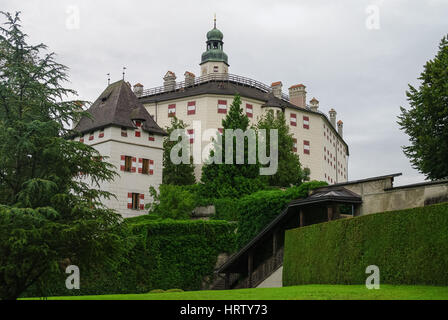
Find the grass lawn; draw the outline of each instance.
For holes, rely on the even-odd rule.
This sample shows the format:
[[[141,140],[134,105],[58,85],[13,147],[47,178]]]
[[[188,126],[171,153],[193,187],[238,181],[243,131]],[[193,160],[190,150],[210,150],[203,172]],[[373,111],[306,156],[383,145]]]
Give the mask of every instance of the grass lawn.
[[[363,285],[305,285],[301,286],[296,286],[280,288],[273,288],[245,289],[221,291],[196,291],[168,293],[129,294],[115,295],[83,296],[58,297],[48,298],[51,300],[396,300],[434,300],[448,300],[448,287],[424,286],[404,286],[384,285],[378,290],[369,290]]]

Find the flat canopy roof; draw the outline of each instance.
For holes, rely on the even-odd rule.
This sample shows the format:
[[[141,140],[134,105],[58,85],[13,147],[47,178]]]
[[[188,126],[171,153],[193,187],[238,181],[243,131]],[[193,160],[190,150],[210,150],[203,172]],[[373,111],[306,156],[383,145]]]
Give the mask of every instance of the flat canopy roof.
[[[285,210],[280,214],[270,223],[255,237],[238,252],[233,255],[221,266],[217,270],[218,273],[222,273],[231,272],[234,266],[236,266],[241,259],[247,257],[249,250],[256,246],[256,244],[260,242],[270,235],[270,232],[283,222],[290,218],[295,212],[289,209],[313,204],[336,203],[358,204],[363,202],[360,196],[342,187],[319,191],[314,193],[307,198],[294,200],[290,202]]]

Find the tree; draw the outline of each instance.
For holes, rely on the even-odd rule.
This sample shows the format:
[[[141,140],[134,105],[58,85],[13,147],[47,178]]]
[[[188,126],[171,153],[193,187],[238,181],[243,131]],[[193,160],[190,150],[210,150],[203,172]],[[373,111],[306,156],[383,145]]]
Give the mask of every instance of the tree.
[[[72,134],[67,128],[69,123],[80,116],[79,101],[64,101],[69,95],[76,95],[75,91],[62,87],[67,80],[67,68],[54,60],[54,53],[47,53],[45,44],[29,45],[26,41],[27,37],[21,30],[19,12],[14,15],[1,12],[6,21],[0,29],[0,264],[0,299],[15,299],[28,288],[42,281],[51,272],[60,271],[63,261],[79,266],[81,270],[102,263],[112,264],[125,246],[114,232],[121,228],[121,218],[117,213],[102,206],[101,200],[114,196],[99,189],[99,183],[113,179],[115,175],[112,165],[102,160],[99,153],[91,147],[67,138]],[[91,187],[86,177],[98,188]]]
[[[238,198],[244,195],[249,194],[264,188],[265,184],[264,179],[260,177],[259,170],[260,166],[258,162],[254,164],[249,164],[249,150],[247,140],[245,137],[244,150],[244,164],[236,164],[236,138],[233,136],[233,155],[232,164],[226,164],[226,139],[227,133],[226,129],[231,129],[235,130],[240,129],[244,132],[249,128],[249,119],[243,112],[241,105],[241,100],[240,95],[236,94],[226,117],[222,120],[223,132],[220,139],[215,140],[215,146],[210,155],[212,159],[217,152],[221,153],[222,164],[212,163],[203,165],[201,180],[203,184],[203,196],[210,198],[221,198],[225,197]],[[219,144],[222,140],[222,145]]]
[[[431,180],[448,178],[448,39],[446,35],[442,39],[439,46],[439,51],[434,59],[427,62],[423,71],[418,79],[422,81],[418,90],[409,84],[409,89],[406,93],[410,107],[409,111],[400,106],[401,112],[398,123],[402,129],[410,138],[410,145],[403,147],[404,153],[410,160],[412,165]]]
[[[150,215],[151,214],[155,214],[164,219],[186,220],[191,218],[193,210],[196,206],[196,197],[189,186],[166,185],[162,184],[159,188],[159,195],[153,186],[150,187],[149,191],[154,201],[148,205]]]
[[[292,185],[299,185],[304,181],[308,180],[309,171],[302,170],[299,157],[293,150],[294,144],[292,135],[289,131],[289,127],[287,126],[284,113],[280,112],[276,117],[271,109],[261,118],[257,126],[258,129],[265,129],[267,134],[267,150],[269,150],[270,139],[269,130],[277,130],[278,134],[278,169],[276,174],[267,177],[269,186],[288,187]]]
[[[171,151],[174,146],[180,141],[181,141],[182,137],[179,137],[178,141],[170,141],[170,136],[173,131],[177,129],[185,129],[186,125],[183,121],[173,117],[171,121],[171,127],[166,128],[168,135],[165,139],[163,145],[164,150],[163,157],[163,184],[180,185],[190,185],[196,183],[194,172],[194,166],[191,161],[187,164],[182,163],[180,164],[175,164],[171,161],[170,156]]]

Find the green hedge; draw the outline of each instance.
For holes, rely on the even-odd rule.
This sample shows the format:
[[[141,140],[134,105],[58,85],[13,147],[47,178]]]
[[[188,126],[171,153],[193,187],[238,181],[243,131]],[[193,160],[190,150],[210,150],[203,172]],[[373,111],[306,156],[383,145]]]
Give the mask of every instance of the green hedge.
[[[405,210],[381,213],[313,225],[287,231],[285,238],[283,281],[285,286],[308,284],[364,284],[368,275],[365,272],[367,266],[374,265],[379,266],[381,283],[392,284],[448,285],[448,203]]]
[[[65,279],[68,275],[62,274],[52,274],[41,286],[44,290],[43,294],[50,296],[55,295],[86,295],[134,293],[146,293],[154,289],[162,289],[166,290],[176,288],[186,290],[195,290],[200,289],[204,278],[212,274],[219,254],[225,252],[232,253],[235,249],[235,226],[225,221],[195,221],[153,220],[149,215],[136,218],[128,219],[129,229],[128,239],[130,243],[129,250],[123,262],[116,269],[108,270],[101,267],[93,268],[80,266],[81,280],[81,290],[66,290],[65,285]],[[32,296],[41,295],[37,286],[29,289],[25,296]]]
[[[239,217],[238,222],[237,243],[238,247],[241,248],[253,238],[268,224],[279,214],[283,212],[287,205],[291,200],[308,196],[309,191],[318,187],[328,185],[324,182],[313,181],[304,183],[297,187],[292,187],[285,190],[270,190],[260,191],[248,196],[241,198],[238,202],[238,209]]]

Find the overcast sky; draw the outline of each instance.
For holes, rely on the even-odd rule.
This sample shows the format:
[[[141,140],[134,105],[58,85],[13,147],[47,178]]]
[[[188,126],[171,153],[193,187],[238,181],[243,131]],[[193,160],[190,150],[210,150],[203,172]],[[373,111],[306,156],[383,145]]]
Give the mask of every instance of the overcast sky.
[[[200,56],[205,49],[205,35],[213,26],[213,13],[217,14],[217,26],[224,34],[224,49],[229,57],[229,72],[258,80],[267,84],[282,80],[285,92],[290,85],[301,83],[307,85],[307,101],[316,96],[324,113],[333,107],[338,113],[337,118],[344,121],[344,137],[350,147],[349,180],[358,179],[402,171],[403,176],[396,179],[396,185],[425,181],[424,177],[414,170],[402,152],[401,146],[408,144],[408,137],[401,132],[396,122],[400,106],[408,107],[405,94],[408,84],[418,85],[418,78],[426,61],[435,57],[440,39],[448,33],[448,0],[398,0],[376,1],[372,0],[280,1],[265,0],[149,1],[13,0],[1,0],[1,11],[22,11],[22,23],[31,43],[43,42],[58,55],[58,61],[70,67],[70,87],[77,90],[81,99],[93,101],[107,85],[107,73],[111,74],[112,81],[121,79],[123,66],[127,66],[126,79],[133,84],[139,82],[148,88],[162,85],[162,78],[168,70],[175,71],[180,82],[187,70],[199,75]]]

